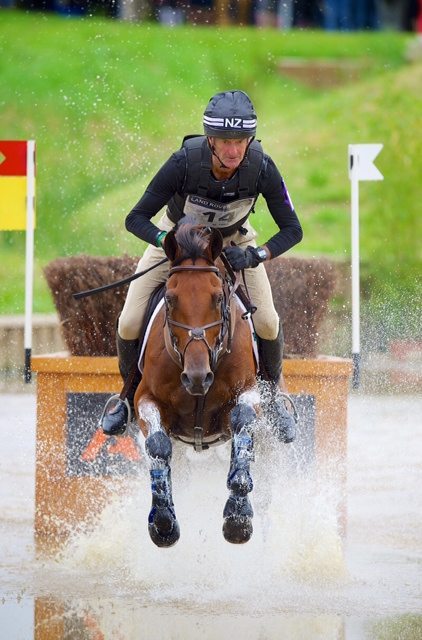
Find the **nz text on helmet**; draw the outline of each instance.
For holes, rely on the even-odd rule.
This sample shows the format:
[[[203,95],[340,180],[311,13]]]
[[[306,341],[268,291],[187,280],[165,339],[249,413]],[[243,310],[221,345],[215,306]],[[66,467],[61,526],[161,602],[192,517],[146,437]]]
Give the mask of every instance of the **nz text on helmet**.
[[[242,129],[248,132],[253,132],[256,128],[256,119],[251,119],[245,120],[241,118],[213,118],[204,116],[204,125],[208,125],[214,128],[231,129]]]
[[[210,99],[204,113],[203,122],[205,135],[227,138],[232,137],[242,138],[255,136],[256,132],[257,118],[252,102],[245,92],[236,90],[218,93]]]

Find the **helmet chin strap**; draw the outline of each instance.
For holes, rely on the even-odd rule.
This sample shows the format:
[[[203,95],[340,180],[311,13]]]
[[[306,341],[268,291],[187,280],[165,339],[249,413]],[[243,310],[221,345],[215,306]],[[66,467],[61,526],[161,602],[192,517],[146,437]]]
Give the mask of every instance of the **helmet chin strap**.
[[[210,145],[210,150],[211,148],[212,153],[217,159],[220,163],[220,168],[228,169],[230,168],[226,166],[217,154],[215,150],[215,146],[214,145]]]
[[[215,150],[215,146],[212,144],[210,144],[210,139],[208,136],[207,141],[208,139],[208,144],[213,155],[216,157],[220,164],[220,169],[229,169],[231,168],[226,166],[217,154]],[[254,135],[250,140],[246,149],[243,157],[241,163],[244,159],[248,152],[250,144],[251,144],[254,138]]]

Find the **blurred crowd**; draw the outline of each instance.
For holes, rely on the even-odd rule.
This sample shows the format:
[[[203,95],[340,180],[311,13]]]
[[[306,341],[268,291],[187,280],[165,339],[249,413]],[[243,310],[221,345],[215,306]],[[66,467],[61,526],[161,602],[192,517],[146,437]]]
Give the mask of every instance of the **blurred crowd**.
[[[15,7],[28,10],[55,11],[59,13],[71,15],[96,15],[100,14],[119,19],[136,20],[154,20],[164,25],[175,26],[182,24],[223,25],[231,24],[282,29],[299,28],[315,28],[337,31],[372,30],[383,29],[413,31],[421,31],[422,17],[422,0],[0,0],[0,6]]]
[[[258,27],[268,27],[287,29],[294,27],[305,28],[323,28],[329,30],[355,30],[389,28],[400,30],[414,30],[414,22],[418,16],[419,0],[189,0],[153,0],[154,13],[158,21],[168,24],[177,24],[183,22],[204,22],[224,24],[254,25]]]

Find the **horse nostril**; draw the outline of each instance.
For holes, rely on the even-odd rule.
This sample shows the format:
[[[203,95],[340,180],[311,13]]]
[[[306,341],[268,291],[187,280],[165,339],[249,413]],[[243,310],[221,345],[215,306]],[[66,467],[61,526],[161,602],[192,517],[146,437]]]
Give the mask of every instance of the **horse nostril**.
[[[182,372],[180,376],[181,381],[183,386],[186,388],[190,385],[190,379],[188,375],[184,372]]]
[[[211,371],[207,373],[207,374],[204,381],[204,386],[206,387],[210,387],[212,384],[214,379],[214,375]]]
[[[195,395],[202,395],[207,392],[214,380],[214,374],[211,372],[207,372],[205,376],[202,375],[198,376],[189,376],[186,372],[182,372],[180,376],[181,382],[184,387],[189,393],[193,393]]]

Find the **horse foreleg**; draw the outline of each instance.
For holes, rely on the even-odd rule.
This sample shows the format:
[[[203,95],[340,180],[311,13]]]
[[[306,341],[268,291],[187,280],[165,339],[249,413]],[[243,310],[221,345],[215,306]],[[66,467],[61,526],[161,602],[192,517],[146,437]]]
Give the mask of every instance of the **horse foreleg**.
[[[230,491],[230,495],[226,503],[223,513],[224,520],[223,527],[223,534],[226,540],[232,543],[243,543],[248,541],[252,535],[253,529],[252,523],[253,511],[248,495],[253,490],[253,483],[250,471],[250,462],[254,460],[253,445],[253,425],[256,419],[256,414],[252,404],[245,402],[246,398],[241,398],[239,404],[234,407],[230,414],[232,434],[232,443],[230,467],[227,479],[227,486]]]
[[[147,433],[145,440],[145,451],[149,460],[152,498],[152,504],[148,519],[148,528],[151,539],[158,547],[169,547],[176,543],[180,535],[180,531],[175,512],[172,495],[171,472],[170,464],[172,455],[172,444],[169,437],[162,427],[159,410],[151,401],[138,406],[140,418],[146,427]]]

